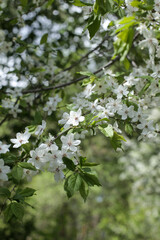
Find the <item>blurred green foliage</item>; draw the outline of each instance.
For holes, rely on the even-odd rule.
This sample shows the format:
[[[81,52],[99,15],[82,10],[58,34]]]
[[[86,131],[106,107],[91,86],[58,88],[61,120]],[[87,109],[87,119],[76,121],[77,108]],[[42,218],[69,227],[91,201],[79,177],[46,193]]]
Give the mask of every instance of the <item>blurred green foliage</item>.
[[[110,148],[110,143],[98,134],[97,137],[85,140],[83,148],[87,154],[87,159],[103,163],[97,167],[102,187],[94,187],[85,204],[78,194],[74,196],[69,200],[64,192],[62,184],[55,183],[52,173],[44,173],[33,178],[27,187],[38,189],[37,194],[32,197],[28,204],[35,207],[28,207],[22,223],[14,220],[7,224],[2,223],[2,218],[0,224],[0,233],[1,239],[8,240],[20,240],[24,239],[29,240],[50,240],[54,239],[63,240],[96,240],[100,239],[121,240],[153,240],[159,240],[160,228],[159,216],[160,206],[154,202],[159,200],[159,196],[154,192],[150,194],[146,193],[142,183],[138,191],[134,191],[134,185],[138,176],[139,180],[140,174],[134,177],[129,176],[126,164],[118,160],[122,159],[122,152],[116,153]],[[156,151],[155,147],[144,144],[140,144],[134,149],[134,154],[139,156],[141,151],[141,162],[147,165],[146,160],[147,155],[149,160]],[[131,166],[133,154],[129,149],[126,158],[128,157],[128,166]],[[141,178],[146,181],[149,180],[149,175],[146,174]],[[128,174],[128,177],[120,177],[125,174]]]

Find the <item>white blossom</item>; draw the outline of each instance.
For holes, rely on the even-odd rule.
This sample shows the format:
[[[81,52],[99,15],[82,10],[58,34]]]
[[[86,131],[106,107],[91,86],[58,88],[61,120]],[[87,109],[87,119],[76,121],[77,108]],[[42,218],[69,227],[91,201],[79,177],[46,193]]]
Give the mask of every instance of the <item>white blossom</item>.
[[[127,107],[126,105],[122,105],[124,106],[118,111],[119,116],[120,114],[123,121],[124,120],[128,118],[128,117],[131,118],[134,116],[134,107],[133,106]]]
[[[127,96],[129,92],[127,86],[120,85],[115,89],[112,91],[117,95],[117,99],[121,99],[123,96]]]
[[[144,135],[151,131],[151,132],[155,130],[155,128],[153,126],[153,121],[148,121],[144,120],[144,121],[137,125],[137,128],[141,130],[142,130],[142,134],[144,134]]]
[[[11,172],[9,171],[11,171],[9,166],[4,166],[4,162],[3,159],[0,159],[0,180],[4,181],[8,181],[8,177],[7,174]]]
[[[81,116],[82,113],[80,108],[77,112],[73,111],[70,112],[69,118],[67,122],[68,125],[78,126],[80,122],[83,122],[85,118],[83,117],[85,116]]]
[[[42,121],[42,125],[38,125],[36,129],[35,134],[36,135],[40,136],[43,132],[46,127],[46,123],[43,119]]]
[[[3,153],[3,154],[7,152],[9,152],[9,147],[12,145],[8,144],[10,145],[4,144],[3,144],[1,140],[0,143],[0,154]]]
[[[70,124],[68,124],[68,119],[69,121],[70,115],[68,113],[64,112],[61,120],[58,121],[59,124],[64,124],[64,128],[66,128],[70,127]]]
[[[48,156],[45,155],[46,151],[45,153],[45,149],[41,148],[36,148],[35,150],[31,150],[30,153],[31,158],[29,158],[28,163],[30,163],[38,169],[42,169],[45,163],[49,161],[49,160]]]
[[[63,136],[62,135],[61,140],[63,144],[62,148],[73,151],[73,152],[77,151],[77,146],[82,142],[79,140],[74,140],[74,134],[72,133],[65,136]]]
[[[16,138],[14,139],[9,140],[14,144],[13,147],[14,148],[18,148],[22,145],[27,143],[30,141],[28,141],[30,137],[30,134],[27,132],[23,133],[18,133],[16,134]]]

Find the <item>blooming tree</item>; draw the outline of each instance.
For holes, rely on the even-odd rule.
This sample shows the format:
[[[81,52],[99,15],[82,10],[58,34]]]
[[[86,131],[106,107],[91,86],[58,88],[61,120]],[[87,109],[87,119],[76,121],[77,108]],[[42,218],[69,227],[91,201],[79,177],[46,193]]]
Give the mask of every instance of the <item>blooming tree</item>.
[[[26,1],[28,0],[12,1],[7,0],[0,3],[1,26],[0,35],[1,63],[0,70],[1,74],[0,89],[0,111],[2,138],[0,142],[0,194],[4,200],[1,209],[7,222],[14,218],[22,219],[27,198],[32,196],[36,190],[25,186],[25,182],[31,180],[33,176],[43,171],[47,171],[53,173],[55,180],[64,183],[64,189],[70,199],[77,190],[83,199],[86,200],[91,187],[101,186],[100,179],[94,170],[97,164],[86,158],[82,150],[83,139],[101,133],[105,135],[114,151],[120,150],[127,146],[127,138],[132,137],[140,141],[151,141],[157,143],[160,131],[158,121],[152,117],[153,110],[158,109],[159,105],[159,68],[160,48],[159,41],[160,5],[158,0],[103,0],[87,1],[81,0],[65,1],[47,0],[49,1],[38,0]],[[8,135],[6,128],[10,130]]]

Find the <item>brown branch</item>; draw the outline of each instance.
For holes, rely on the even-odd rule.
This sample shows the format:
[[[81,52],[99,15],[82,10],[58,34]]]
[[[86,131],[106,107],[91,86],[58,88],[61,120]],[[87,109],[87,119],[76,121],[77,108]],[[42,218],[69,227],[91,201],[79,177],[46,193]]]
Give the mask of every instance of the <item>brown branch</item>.
[[[73,84],[83,80],[87,78],[89,78],[89,76],[83,76],[77,79],[74,79],[71,81],[67,83],[61,84],[56,86],[52,86],[45,88],[31,89],[22,91],[23,94],[31,93],[35,93],[40,92],[52,90],[62,88]],[[103,71],[104,68],[106,68],[110,66],[119,59],[118,55],[114,60],[110,60],[104,67],[102,67],[96,71],[94,72],[93,73],[93,74],[97,74]]]

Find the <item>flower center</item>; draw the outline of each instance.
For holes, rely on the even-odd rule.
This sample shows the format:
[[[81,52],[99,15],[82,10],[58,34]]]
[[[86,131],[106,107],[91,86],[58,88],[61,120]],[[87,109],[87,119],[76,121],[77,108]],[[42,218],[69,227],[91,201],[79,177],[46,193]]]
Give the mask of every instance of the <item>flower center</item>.
[[[37,161],[41,160],[40,159],[37,155],[35,159],[37,160],[35,161]]]

